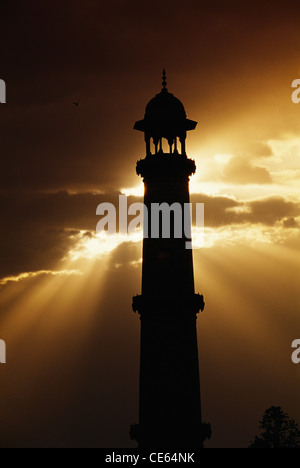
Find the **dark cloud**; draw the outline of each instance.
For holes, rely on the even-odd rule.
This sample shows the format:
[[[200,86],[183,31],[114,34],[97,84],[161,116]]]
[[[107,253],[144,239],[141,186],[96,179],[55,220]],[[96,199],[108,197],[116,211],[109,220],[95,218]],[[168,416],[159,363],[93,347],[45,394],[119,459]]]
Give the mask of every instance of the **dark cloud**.
[[[111,253],[110,257],[110,261],[112,265],[117,268],[121,267],[125,270],[133,266],[137,266],[138,263],[142,256],[142,251],[141,244],[138,244],[130,242],[123,242]]]
[[[210,227],[218,227],[236,224],[260,224],[270,226],[282,221],[285,227],[296,227],[296,222],[294,218],[300,215],[300,203],[289,201],[282,197],[272,197],[251,201],[242,202],[223,196],[216,197],[199,194],[191,196],[192,203],[204,203],[205,217],[205,226]],[[195,216],[193,221],[195,224]]]
[[[100,218],[96,214],[97,206],[101,203],[110,202],[116,207],[117,217],[119,212],[119,193],[114,191],[104,194],[83,193],[71,194],[62,191],[57,193],[0,193],[0,210],[2,218],[0,229],[1,242],[0,247],[0,277],[15,275],[24,272],[55,269],[67,255],[69,251],[79,239],[81,231],[88,231],[82,235],[91,236],[96,233],[96,225]],[[128,205],[141,199],[137,197],[128,197]],[[131,217],[127,217],[129,222]]]
[[[227,182],[238,184],[268,184],[272,182],[271,176],[267,168],[260,166],[251,164],[251,162],[244,157],[238,155],[233,157],[232,157],[224,169],[223,174],[223,180]]]
[[[251,211],[248,216],[249,221],[269,225],[273,225],[287,217],[300,216],[300,204],[296,202],[287,201],[282,197],[271,197],[266,199],[249,202],[249,206]]]
[[[243,205],[235,199],[223,196],[210,196],[203,194],[193,194],[191,197],[192,204],[200,203],[204,203],[205,221],[205,226],[210,227],[218,227],[232,224],[236,223],[243,222],[237,213],[233,209]],[[195,224],[196,221],[195,216],[195,210],[193,210],[193,223]]]
[[[299,224],[294,217],[290,217],[283,220],[282,225],[287,228],[298,228],[299,226]]]
[[[7,194],[0,195],[0,210],[2,218],[0,229],[1,242],[0,247],[1,255],[0,276],[8,276],[29,271],[55,269],[58,264],[68,252],[73,243],[72,237],[78,230],[93,230],[96,226],[96,207],[101,197],[92,194],[70,195],[64,192],[53,194],[27,193]]]

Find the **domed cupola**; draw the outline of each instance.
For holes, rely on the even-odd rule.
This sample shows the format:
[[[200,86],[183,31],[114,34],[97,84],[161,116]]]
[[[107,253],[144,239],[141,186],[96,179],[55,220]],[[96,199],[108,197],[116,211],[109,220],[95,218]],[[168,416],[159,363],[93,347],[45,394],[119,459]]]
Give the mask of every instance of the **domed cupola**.
[[[159,154],[163,153],[162,144],[163,137],[168,141],[170,149],[170,154],[178,154],[177,143],[177,138],[179,138],[181,145],[181,154],[186,156],[185,145],[187,131],[196,129],[197,122],[187,119],[185,109],[181,101],[167,90],[166,74],[164,69],[163,74],[163,86],[161,92],[154,97],[147,105],[144,119],[135,123],[134,129],[144,132],[145,136],[147,155],[151,155],[151,137],[155,147],[155,154]]]

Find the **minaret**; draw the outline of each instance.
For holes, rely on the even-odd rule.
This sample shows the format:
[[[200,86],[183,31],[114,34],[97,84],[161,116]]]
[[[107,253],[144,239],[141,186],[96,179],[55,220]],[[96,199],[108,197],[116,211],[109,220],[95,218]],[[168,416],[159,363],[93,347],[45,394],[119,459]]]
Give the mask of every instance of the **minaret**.
[[[202,447],[204,439],[209,436],[209,425],[202,424],[196,321],[198,312],[204,309],[203,295],[195,294],[192,250],[188,247],[192,235],[183,227],[188,222],[190,232],[190,213],[188,209],[188,220],[180,219],[183,234],[179,237],[175,233],[174,223],[179,221],[171,214],[169,218],[172,224],[169,239],[162,235],[162,225],[155,236],[151,231],[153,203],[157,206],[179,204],[184,214],[185,204],[189,203],[189,177],[196,172],[195,162],[186,156],[186,139],[187,131],[195,129],[197,122],[187,119],[184,105],[167,90],[166,74],[164,70],[162,90],[147,105],[144,119],[135,123],[135,129],[144,132],[146,145],[146,157],[137,163],[137,174],[143,178],[145,189],[144,203],[148,212],[148,237],[144,232],[142,279],[142,294],[133,298],[133,311],[140,313],[141,327],[139,423],[131,427],[131,437],[137,441],[140,448],[193,448]],[[163,151],[163,139],[167,140],[168,152]],[[161,221],[165,215],[162,210]]]

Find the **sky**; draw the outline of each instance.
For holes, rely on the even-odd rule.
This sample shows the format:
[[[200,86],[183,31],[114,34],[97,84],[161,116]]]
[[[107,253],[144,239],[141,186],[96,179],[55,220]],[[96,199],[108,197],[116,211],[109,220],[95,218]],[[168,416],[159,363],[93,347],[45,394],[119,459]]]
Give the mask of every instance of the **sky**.
[[[166,67],[168,90],[183,102],[189,119],[199,122],[195,131],[188,133],[187,155],[196,161],[197,171],[190,181],[191,201],[205,204],[205,244],[199,243],[199,233],[194,229],[194,263],[196,291],[204,294],[206,307],[197,320],[203,418],[212,425],[213,435],[205,447],[246,447],[256,434],[263,412],[272,405],[280,406],[300,424],[300,366],[291,362],[291,341],[300,338],[299,248],[300,198],[300,104],[292,103],[292,81],[300,78],[300,5],[293,0],[275,1],[271,5],[258,2],[188,0],[184,3],[179,1],[93,0],[1,1],[0,30],[0,79],[6,80],[7,102],[0,105],[1,170],[0,175],[0,338],[7,343],[7,364],[0,366],[0,447],[23,447],[135,447],[129,436],[129,425],[138,421],[139,319],[131,310],[131,298],[141,290],[141,233],[131,236],[96,236],[96,208],[102,201],[117,204],[120,193],[127,194],[129,203],[142,200],[143,186],[135,171],[136,161],[146,156],[143,135],[133,130],[134,122],[143,118],[146,104],[161,90],[162,69]]]

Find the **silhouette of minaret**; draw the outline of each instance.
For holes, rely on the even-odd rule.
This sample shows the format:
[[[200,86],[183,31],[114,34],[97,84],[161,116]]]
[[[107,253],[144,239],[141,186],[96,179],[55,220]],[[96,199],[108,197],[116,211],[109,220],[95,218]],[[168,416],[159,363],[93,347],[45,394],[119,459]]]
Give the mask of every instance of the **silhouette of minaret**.
[[[163,238],[161,225],[158,236],[143,237],[142,294],[133,298],[133,310],[141,315],[140,380],[139,424],[131,426],[131,438],[137,441],[140,448],[175,448],[202,447],[204,439],[209,436],[209,425],[202,424],[201,411],[196,319],[199,311],[204,309],[203,295],[195,295],[192,250],[186,247],[192,236],[188,232],[179,237],[175,235],[175,228],[171,229],[170,238]],[[147,105],[144,119],[135,123],[134,129],[144,132],[146,145],[146,158],[137,162],[137,174],[143,178],[145,189],[144,203],[148,210],[148,226],[149,232],[151,227],[151,205],[166,203],[170,206],[174,203],[180,204],[183,213],[184,204],[189,203],[189,177],[196,172],[195,162],[186,156],[186,139],[187,131],[195,129],[197,122],[187,119],[183,104],[167,90],[166,74],[164,69],[162,90]],[[168,152],[163,152],[163,138],[168,141]],[[188,224],[190,228],[190,214],[188,210]],[[152,139],[154,153],[150,152]]]

